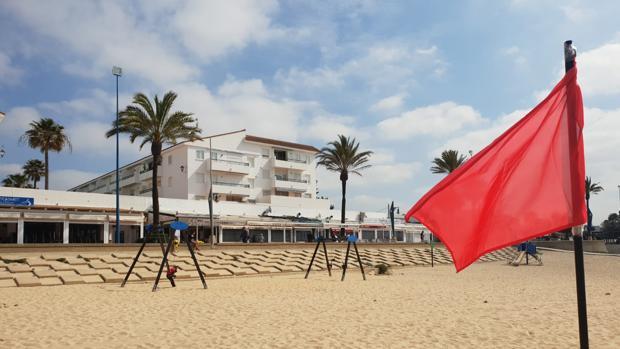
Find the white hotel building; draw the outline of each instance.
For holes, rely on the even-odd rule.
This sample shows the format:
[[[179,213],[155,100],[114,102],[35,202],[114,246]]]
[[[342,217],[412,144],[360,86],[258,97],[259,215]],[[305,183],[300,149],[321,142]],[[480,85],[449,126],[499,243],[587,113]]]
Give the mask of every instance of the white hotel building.
[[[212,184],[214,199],[213,219],[218,242],[238,242],[241,229],[246,225],[258,242],[304,242],[309,235],[329,235],[330,230],[339,228],[340,211],[334,209],[327,198],[317,197],[317,187],[315,155],[319,150],[312,146],[248,135],[244,129],[234,132],[206,137],[198,141],[179,143],[163,150],[157,180],[160,198],[160,209],[164,220],[178,218],[189,222],[203,240],[208,239],[210,229],[208,203],[209,190]],[[0,202],[0,243],[84,243],[135,242],[144,236],[144,227],[151,210],[152,157],[148,156],[120,168],[121,240],[114,241],[116,172],[110,172],[63,192],[10,188],[0,188],[0,198],[33,198],[33,207],[21,207]],[[359,235],[362,241],[386,241],[417,242],[423,227],[418,224],[405,224],[400,215],[393,235],[390,230],[387,212],[370,212],[346,211],[346,229]]]

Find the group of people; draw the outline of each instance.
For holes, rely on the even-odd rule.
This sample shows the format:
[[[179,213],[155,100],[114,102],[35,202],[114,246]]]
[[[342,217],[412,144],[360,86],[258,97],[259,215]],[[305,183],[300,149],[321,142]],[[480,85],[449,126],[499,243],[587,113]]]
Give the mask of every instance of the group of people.
[[[258,242],[259,243],[265,242],[265,237],[263,233],[259,233],[252,235],[251,235],[248,227],[244,226],[242,230],[240,238],[242,243]]]
[[[187,235],[187,239],[188,239],[192,247],[192,249],[196,251],[199,250],[199,242],[197,238],[197,235],[195,231],[188,231]],[[173,245],[174,245],[174,252],[177,252],[179,248],[181,240],[181,234],[180,230],[175,230]]]

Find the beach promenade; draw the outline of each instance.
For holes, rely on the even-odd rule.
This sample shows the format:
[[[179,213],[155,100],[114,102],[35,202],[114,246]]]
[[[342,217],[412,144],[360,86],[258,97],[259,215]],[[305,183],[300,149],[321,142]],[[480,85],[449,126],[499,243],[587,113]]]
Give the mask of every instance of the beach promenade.
[[[350,270],[344,283],[337,274],[329,278],[326,271],[315,271],[305,281],[303,272],[260,274],[253,276],[208,278],[209,289],[204,290],[197,279],[182,282],[174,289],[163,279],[159,292],[151,293],[151,283],[135,281],[122,288],[116,283],[51,287],[0,287],[0,348],[177,348],[191,346],[210,348],[395,348],[572,348],[578,346],[573,254],[545,251],[545,266],[510,267],[502,260],[477,263],[457,275],[452,264],[440,264],[434,267],[396,267],[391,275],[371,275],[363,282],[358,270]],[[619,257],[585,255],[591,348],[620,348],[620,320],[618,294],[620,279],[613,276],[620,266]]]

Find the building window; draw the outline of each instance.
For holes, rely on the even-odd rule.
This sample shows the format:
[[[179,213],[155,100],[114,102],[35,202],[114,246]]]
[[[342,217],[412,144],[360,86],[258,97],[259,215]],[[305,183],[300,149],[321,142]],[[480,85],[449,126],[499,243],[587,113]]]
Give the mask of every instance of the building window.
[[[168,177],[168,187],[172,187],[172,183],[173,179],[172,177]]]
[[[205,182],[205,174],[203,173],[196,173],[195,176],[195,182],[201,184]]]
[[[275,149],[274,151],[274,155],[277,160],[286,161],[287,159],[287,152],[282,150],[279,150]]]
[[[168,158],[168,165],[171,165],[172,163],[172,155],[169,155]]]
[[[199,160],[204,160],[205,153],[204,150],[196,150],[196,159]]]
[[[276,190],[275,193],[276,196],[289,196],[289,193],[288,192]]]

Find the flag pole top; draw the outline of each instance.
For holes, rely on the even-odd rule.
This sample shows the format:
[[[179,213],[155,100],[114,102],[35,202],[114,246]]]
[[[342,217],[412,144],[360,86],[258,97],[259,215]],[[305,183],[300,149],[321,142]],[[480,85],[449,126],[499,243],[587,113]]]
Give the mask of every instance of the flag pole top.
[[[568,40],[564,42],[564,49],[565,67],[565,71],[567,72],[574,67],[575,63],[575,59],[577,54],[576,49],[572,44],[572,40]]]

